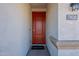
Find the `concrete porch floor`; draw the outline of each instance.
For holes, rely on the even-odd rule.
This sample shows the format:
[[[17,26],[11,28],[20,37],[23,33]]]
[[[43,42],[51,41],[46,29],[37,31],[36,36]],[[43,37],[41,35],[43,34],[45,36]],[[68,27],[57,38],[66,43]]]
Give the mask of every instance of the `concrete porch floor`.
[[[50,55],[46,47],[45,48],[45,49],[38,50],[34,49],[36,50],[32,49],[28,52],[27,56],[50,56]]]

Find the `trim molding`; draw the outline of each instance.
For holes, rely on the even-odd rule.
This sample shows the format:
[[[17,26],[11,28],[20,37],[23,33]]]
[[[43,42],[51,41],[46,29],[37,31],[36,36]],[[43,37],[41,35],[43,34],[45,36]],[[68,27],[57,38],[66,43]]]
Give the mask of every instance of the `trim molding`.
[[[49,39],[54,46],[58,49],[79,49],[79,40],[58,40],[51,36],[49,36]]]
[[[61,40],[57,42],[56,45],[58,49],[79,49],[79,40]]]

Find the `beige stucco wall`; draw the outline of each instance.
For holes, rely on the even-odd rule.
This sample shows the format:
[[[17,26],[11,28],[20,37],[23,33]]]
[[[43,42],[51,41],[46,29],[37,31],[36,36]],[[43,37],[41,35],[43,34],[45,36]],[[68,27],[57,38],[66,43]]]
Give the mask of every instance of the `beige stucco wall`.
[[[47,17],[46,22],[46,27],[47,33],[47,37],[52,36],[57,39],[58,39],[58,4],[54,3],[50,4],[48,4],[47,12],[47,16],[45,17]]]
[[[78,42],[79,44],[79,11],[72,11],[70,7],[70,4],[68,3],[59,3],[58,6],[58,28],[59,26],[58,30],[59,28],[58,33],[59,34],[58,37],[59,35],[58,40],[62,41],[60,42],[62,46],[58,49],[58,55],[61,56],[61,55],[64,56],[79,56],[79,50],[78,46],[79,48]],[[66,15],[68,14],[72,14],[72,15],[76,14],[78,17],[78,19],[76,20],[66,20]]]
[[[54,42],[58,40],[58,4],[54,3],[50,3],[52,4],[48,4],[47,9],[46,22],[46,40],[48,49],[50,53],[50,55],[57,55],[58,54],[57,49],[52,42],[53,41]],[[51,42],[51,40],[52,40],[52,41]]]
[[[57,22],[59,22],[58,26],[59,24],[59,29],[58,27],[59,31],[58,30],[59,33],[59,40],[79,40],[79,30],[78,32],[79,28],[78,29],[79,21],[79,12],[75,11],[72,12],[70,9],[71,9],[70,6],[70,4],[66,3],[61,4],[63,3],[57,5],[59,6],[58,11],[59,12],[58,15],[59,19],[58,17],[59,21]],[[74,14],[78,15],[78,20],[66,20],[66,15],[68,14],[70,14],[74,15]]]
[[[19,55],[26,55],[28,51],[29,47],[30,49],[31,41],[31,37],[30,39],[31,33],[31,8],[29,4],[7,4],[9,3],[6,4],[2,3],[4,4],[0,4],[0,55],[10,55],[8,56],[12,55],[10,56]]]

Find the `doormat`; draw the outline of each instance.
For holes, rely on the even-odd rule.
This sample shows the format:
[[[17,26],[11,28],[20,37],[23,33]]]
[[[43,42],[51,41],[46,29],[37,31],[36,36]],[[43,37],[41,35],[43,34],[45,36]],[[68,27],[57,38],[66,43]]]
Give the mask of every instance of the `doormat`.
[[[32,46],[32,50],[42,50],[46,48],[43,46]]]

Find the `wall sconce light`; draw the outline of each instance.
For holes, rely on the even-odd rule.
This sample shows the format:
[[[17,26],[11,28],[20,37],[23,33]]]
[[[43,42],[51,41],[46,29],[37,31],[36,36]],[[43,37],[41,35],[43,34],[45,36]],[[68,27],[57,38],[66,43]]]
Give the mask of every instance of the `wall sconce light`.
[[[76,11],[77,10],[78,12],[79,8],[79,3],[71,3],[70,6],[72,9],[72,11]]]

